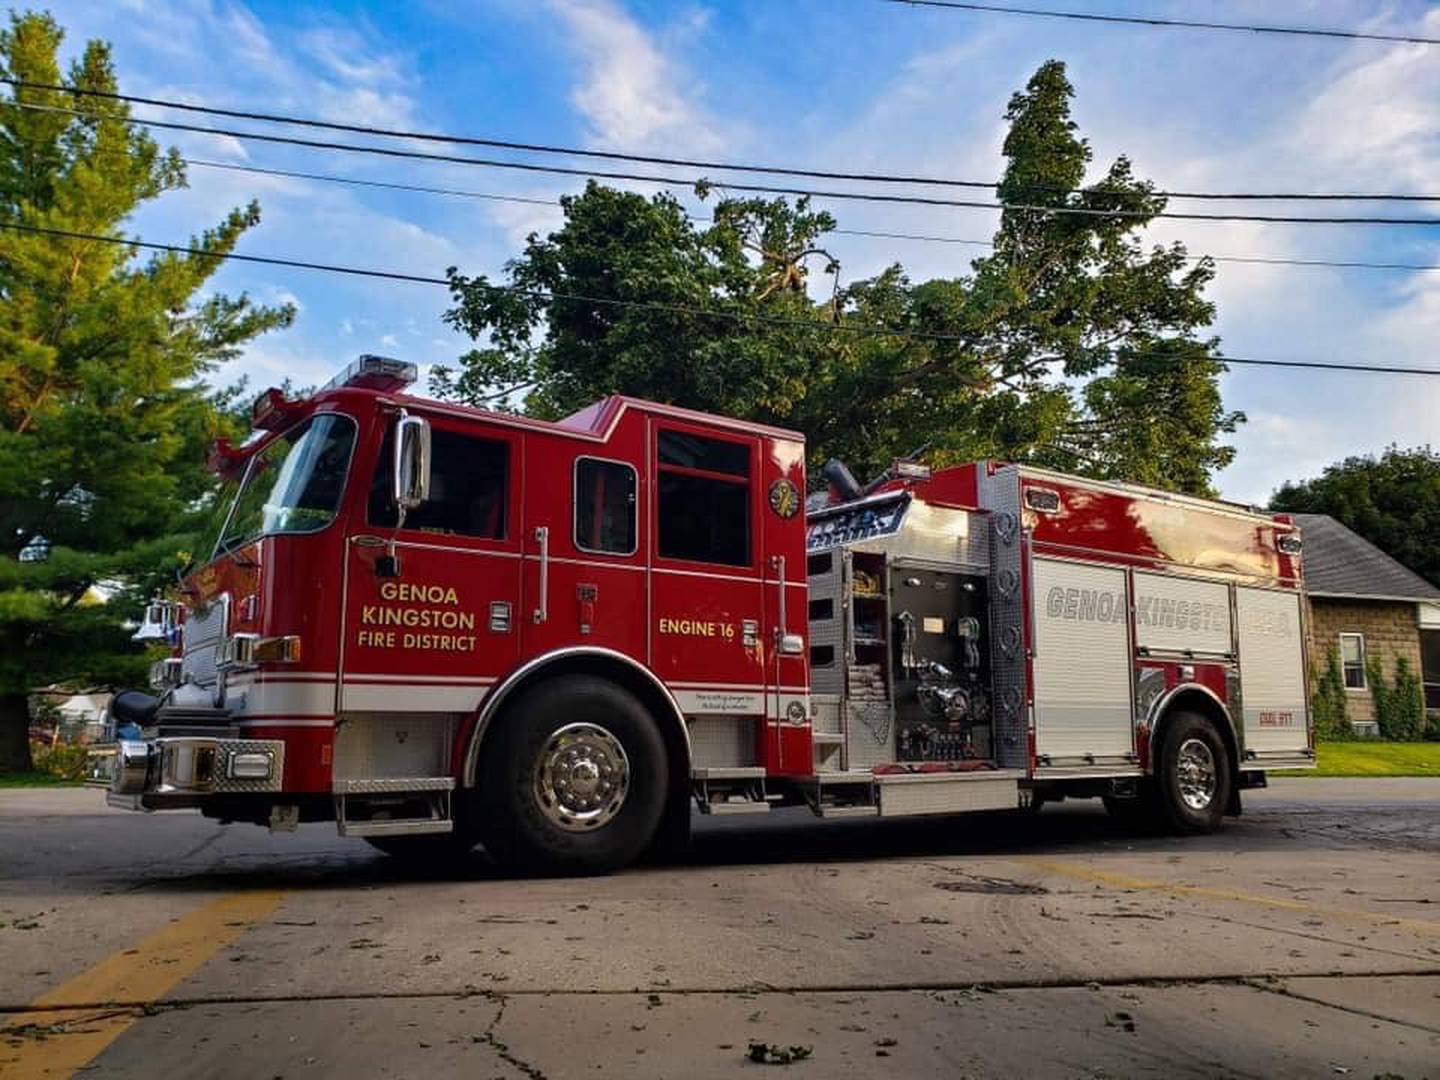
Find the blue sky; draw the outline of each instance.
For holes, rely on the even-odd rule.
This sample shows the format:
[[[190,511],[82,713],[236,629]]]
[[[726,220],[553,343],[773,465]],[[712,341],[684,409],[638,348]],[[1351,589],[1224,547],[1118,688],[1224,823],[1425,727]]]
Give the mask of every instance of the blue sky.
[[[872,0],[472,0],[374,4],[208,0],[66,0],[51,7],[77,49],[85,37],[111,40],[126,92],[378,125],[671,155],[988,179],[999,175],[1004,103],[1045,58],[1066,60],[1077,93],[1075,116],[1096,150],[1096,172],[1122,151],[1162,187],[1208,190],[1345,190],[1440,193],[1440,47],[1163,30],[908,8]],[[134,233],[148,240],[182,241],[254,196],[265,214],[241,251],[438,275],[451,264],[469,273],[496,272],[530,231],[558,224],[558,209],[521,203],[386,191],[193,167],[188,191],[168,195],[136,215]],[[1224,350],[1233,355],[1440,366],[1440,274],[1222,264],[1213,288]],[[1218,480],[1226,496],[1262,502],[1283,479],[1312,475],[1341,455],[1440,440],[1440,380],[1237,368],[1223,380],[1227,406],[1248,412],[1236,462]],[[429,364],[453,360],[469,343],[442,325],[445,290],[230,263],[215,278],[215,288],[299,305],[295,327],[259,340],[220,376],[254,383],[322,381],[360,351],[382,352]],[[192,158],[545,199],[579,188],[581,180],[304,150],[172,132],[163,138]],[[1151,230],[1155,240],[1183,239],[1194,253],[1440,263],[1440,229],[1164,222]],[[1050,0],[1076,10],[1351,27],[1440,37],[1440,7],[1417,0]],[[963,273],[979,248],[836,236],[844,277],[865,277],[898,260],[917,278]],[[842,227],[988,239],[995,216],[975,210],[844,205],[833,206]],[[1359,212],[1407,213],[1417,208],[1345,204]]]

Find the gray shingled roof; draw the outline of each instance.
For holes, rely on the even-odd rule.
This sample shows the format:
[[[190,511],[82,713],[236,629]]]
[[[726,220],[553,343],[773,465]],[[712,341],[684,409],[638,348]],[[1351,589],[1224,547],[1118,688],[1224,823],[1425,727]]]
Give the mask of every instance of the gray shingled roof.
[[[1303,534],[1303,572],[1307,590],[1313,595],[1440,602],[1440,590],[1327,514],[1293,514]]]

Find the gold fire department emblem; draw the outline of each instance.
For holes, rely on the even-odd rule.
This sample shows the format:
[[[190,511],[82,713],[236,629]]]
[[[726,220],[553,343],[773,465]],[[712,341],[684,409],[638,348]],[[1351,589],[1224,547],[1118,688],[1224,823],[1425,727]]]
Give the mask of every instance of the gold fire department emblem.
[[[799,508],[800,500],[797,488],[790,480],[782,478],[777,480],[769,487],[769,504],[772,510],[783,519],[788,519],[794,516]]]

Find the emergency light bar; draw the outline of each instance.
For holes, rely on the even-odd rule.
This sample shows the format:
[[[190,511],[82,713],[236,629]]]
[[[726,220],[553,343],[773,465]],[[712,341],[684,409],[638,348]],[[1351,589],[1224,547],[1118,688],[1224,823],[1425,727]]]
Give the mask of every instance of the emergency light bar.
[[[413,363],[371,354],[363,354],[333,378],[321,389],[330,390],[344,387],[388,391],[402,390],[418,380],[418,367]]]
[[[300,403],[289,401],[282,390],[273,387],[268,389],[258,396],[252,405],[251,418],[252,427],[258,430],[277,431],[289,426],[293,418],[298,412]]]

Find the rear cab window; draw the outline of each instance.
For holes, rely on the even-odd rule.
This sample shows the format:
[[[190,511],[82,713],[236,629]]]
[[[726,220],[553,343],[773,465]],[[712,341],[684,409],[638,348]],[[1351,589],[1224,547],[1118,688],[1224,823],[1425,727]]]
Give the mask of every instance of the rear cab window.
[[[657,457],[657,553],[661,558],[734,567],[752,567],[754,559],[752,477],[753,448],[750,443],[663,427],[658,434]]]

